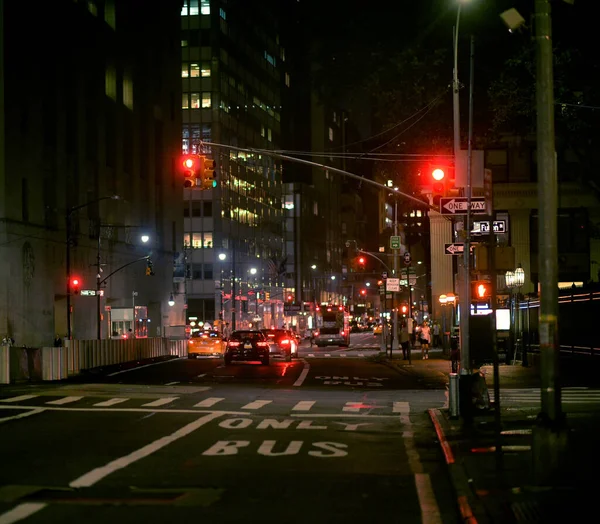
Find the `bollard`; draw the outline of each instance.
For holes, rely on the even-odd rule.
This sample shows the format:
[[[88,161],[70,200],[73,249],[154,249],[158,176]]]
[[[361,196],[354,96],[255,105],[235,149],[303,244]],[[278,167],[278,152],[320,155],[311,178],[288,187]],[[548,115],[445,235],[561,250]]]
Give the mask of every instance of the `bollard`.
[[[459,377],[458,373],[449,373],[449,410],[451,418],[459,418]]]

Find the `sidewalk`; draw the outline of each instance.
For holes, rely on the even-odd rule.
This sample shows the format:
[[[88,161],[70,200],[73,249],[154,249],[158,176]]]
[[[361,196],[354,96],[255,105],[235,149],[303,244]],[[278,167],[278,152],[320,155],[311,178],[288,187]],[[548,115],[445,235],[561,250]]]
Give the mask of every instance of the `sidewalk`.
[[[451,419],[447,409],[430,409],[429,413],[437,433],[439,443],[447,464],[457,499],[457,506],[463,521],[471,523],[546,523],[597,520],[580,517],[591,514],[597,495],[593,490],[598,483],[596,464],[600,464],[600,455],[597,437],[600,432],[600,418],[597,413],[577,411],[567,414],[570,443],[568,453],[568,467],[555,486],[549,487],[534,486],[533,477],[532,431],[540,407],[512,405],[501,409],[501,426],[497,429],[494,410],[478,413],[471,425],[465,425],[461,419]],[[438,352],[430,353],[430,360],[421,360],[420,352],[413,351],[412,366],[407,361],[395,359],[387,363],[402,371],[417,374],[426,378],[450,373],[450,362]],[[539,369],[514,365],[500,365],[500,389],[539,388]],[[493,366],[485,366],[482,370],[486,375],[486,382],[491,393],[493,386]]]

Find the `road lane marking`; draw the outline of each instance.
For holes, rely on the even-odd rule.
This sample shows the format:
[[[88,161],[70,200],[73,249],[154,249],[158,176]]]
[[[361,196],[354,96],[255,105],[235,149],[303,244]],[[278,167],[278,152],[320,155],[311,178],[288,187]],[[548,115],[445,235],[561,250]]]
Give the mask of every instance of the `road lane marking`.
[[[199,375],[198,374],[197,378],[201,378],[207,375],[205,374],[207,373],[204,373]]]
[[[107,407],[122,403],[130,399],[128,398],[113,398],[108,400],[100,402],[94,404],[94,406],[101,407]]]
[[[38,414],[44,411],[44,408],[38,408],[40,409],[35,409],[28,411],[23,412],[17,415],[6,417],[0,418],[0,424],[4,422],[7,422],[11,420],[14,420],[28,417],[32,415]]]
[[[410,410],[409,403],[410,402],[393,402],[393,413],[397,413],[408,414]]]
[[[161,438],[129,454],[112,461],[101,467],[93,469],[69,483],[69,486],[74,488],[89,487],[95,484],[109,475],[130,465],[150,455],[176,441],[192,433],[204,425],[221,416],[221,412],[215,412],[204,416],[184,426],[170,435]]]
[[[251,410],[259,409],[273,402],[272,400],[257,400],[242,406],[241,410],[242,409],[246,409]]]
[[[356,356],[360,357],[364,357],[364,353],[358,353],[358,355]]]
[[[442,519],[432,486],[429,474],[421,473],[415,473],[415,483],[420,506],[421,508],[421,522],[424,524],[442,524]]]
[[[344,353],[342,353],[338,356],[343,357],[347,357],[348,355]]]
[[[310,353],[309,352],[308,357],[314,357],[316,356],[312,353]]]
[[[55,407],[45,406],[41,409],[40,406],[18,405],[5,405],[4,409],[24,410],[39,409],[46,411],[81,412],[86,412],[127,413],[143,413],[188,414],[197,415],[200,411],[196,409],[185,409],[177,408],[165,409],[139,408],[115,408],[111,407],[107,408],[87,407],[78,408],[72,407]],[[365,413],[361,414],[333,412],[331,413],[318,414],[310,413],[290,413],[289,416],[295,417],[328,418],[379,418],[394,419],[398,420],[398,415],[377,415]],[[247,416],[249,411],[232,411],[221,410],[217,411],[208,411],[211,413],[219,413],[225,416]]]
[[[20,504],[11,510],[1,515],[0,516],[0,524],[11,524],[29,517],[30,516],[43,509],[49,504],[46,503],[24,503]]]
[[[20,395],[22,396],[13,397],[5,399],[0,399],[0,402],[5,402],[9,403],[14,402],[18,402],[32,399],[37,397],[40,395]]]
[[[46,402],[46,404],[55,405],[62,405],[78,401],[84,398],[83,396],[68,396],[63,398],[51,401]]]
[[[154,401],[144,404],[141,405],[144,407],[156,407],[164,405],[172,402],[178,399],[180,397],[163,397],[165,398],[160,398]]]
[[[294,387],[298,387],[302,385],[308,374],[310,369],[310,365],[306,360],[302,359],[303,364],[304,362],[304,367],[300,375],[293,385]]]
[[[299,401],[292,409],[292,411],[309,411],[313,406],[316,402],[317,401]]]
[[[200,402],[194,405],[193,407],[202,408],[206,408],[211,407],[219,402],[220,402],[226,399],[222,398],[215,398],[211,397],[203,400]]]
[[[331,354],[324,354],[324,357],[331,357]]]
[[[163,385],[167,386],[170,386],[175,385],[179,383],[179,381],[173,381],[175,382],[170,382]]]
[[[115,372],[107,375],[109,377],[115,376],[120,374],[138,370],[144,368],[148,367],[162,364],[176,361],[181,359],[185,357],[178,357],[176,358],[162,361],[148,364],[128,369]]]
[[[342,411],[347,412],[360,412],[360,406],[362,406],[362,403],[356,402],[346,402],[346,404],[342,409]]]

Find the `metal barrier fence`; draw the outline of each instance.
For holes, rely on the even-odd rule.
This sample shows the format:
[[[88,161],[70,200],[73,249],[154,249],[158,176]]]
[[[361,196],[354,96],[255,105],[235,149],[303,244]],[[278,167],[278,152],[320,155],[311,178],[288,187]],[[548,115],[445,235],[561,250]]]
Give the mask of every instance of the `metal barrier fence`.
[[[61,380],[73,375],[77,375],[83,370],[141,360],[162,357],[173,356],[182,357],[187,355],[187,341],[162,338],[148,338],[144,339],[86,340],[73,340],[65,342],[65,347],[28,348],[0,346],[0,384],[29,380]]]

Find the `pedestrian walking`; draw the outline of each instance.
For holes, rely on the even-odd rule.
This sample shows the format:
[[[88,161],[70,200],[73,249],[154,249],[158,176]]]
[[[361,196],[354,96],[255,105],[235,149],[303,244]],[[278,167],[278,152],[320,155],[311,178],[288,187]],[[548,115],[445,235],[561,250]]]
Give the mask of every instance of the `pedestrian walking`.
[[[231,334],[231,330],[228,322],[226,322],[224,327],[223,328],[223,338],[227,339],[229,338]]]
[[[399,341],[402,348],[403,360],[407,360],[409,355],[408,353],[410,350],[410,335],[409,335],[407,323],[403,322],[401,326],[399,337]]]
[[[423,322],[419,335],[420,339],[422,355],[422,360],[428,359],[428,355],[431,337],[431,331],[429,326],[427,322]]]
[[[441,329],[439,323],[440,322],[435,321],[433,327],[433,346],[434,348],[438,348],[442,347],[441,338]]]

